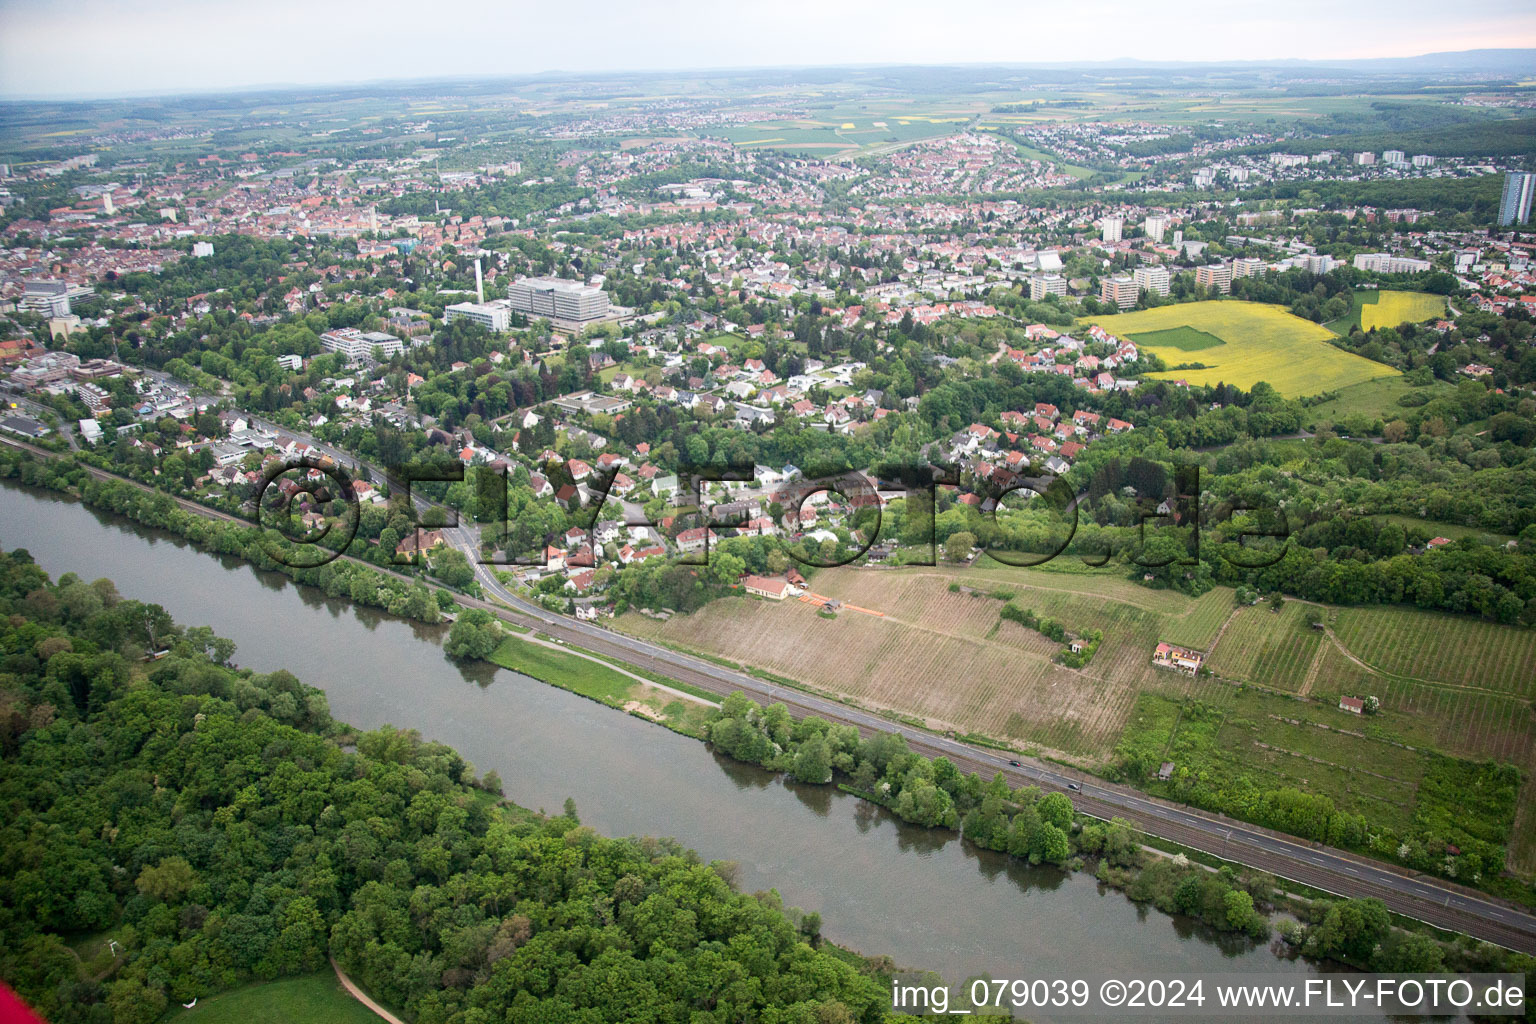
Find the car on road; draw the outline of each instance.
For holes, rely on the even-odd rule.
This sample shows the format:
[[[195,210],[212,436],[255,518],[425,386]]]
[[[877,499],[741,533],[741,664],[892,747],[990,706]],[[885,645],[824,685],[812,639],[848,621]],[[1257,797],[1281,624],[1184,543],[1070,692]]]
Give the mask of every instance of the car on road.
[[[1081,791],[1081,786],[1076,783],[1070,782],[1067,784],[1067,788],[1072,791]]]
[[[1021,763],[1015,760],[1011,760],[1007,763],[1012,767],[1021,767]]]

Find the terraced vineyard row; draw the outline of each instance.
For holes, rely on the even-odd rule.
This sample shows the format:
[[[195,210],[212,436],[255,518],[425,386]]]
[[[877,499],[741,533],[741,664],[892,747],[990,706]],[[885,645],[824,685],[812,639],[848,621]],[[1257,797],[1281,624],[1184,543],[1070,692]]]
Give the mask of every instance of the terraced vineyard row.
[[[1222,626],[1232,614],[1234,606],[1233,591],[1225,587],[1217,587],[1198,598],[1187,603],[1184,612],[1167,617],[1159,639],[1201,650],[1208,649]]]
[[[1306,620],[1307,606],[1290,601],[1277,613],[1264,604],[1243,608],[1226,630],[1212,655],[1210,664],[1212,671],[1227,678],[1251,681],[1267,687],[1295,692],[1302,686],[1323,637],[1322,631],[1309,628]]]
[[[625,616],[620,625],[628,631],[681,644],[857,699],[868,706],[921,716],[936,725],[1022,742],[1093,760],[1108,758],[1137,692],[1147,686],[1185,691],[1193,682],[1149,668],[1150,645],[1160,617],[1140,609],[1066,594],[1022,592],[1019,601],[1044,596],[1042,613],[1105,630],[1105,644],[1086,670],[1074,671],[1052,663],[1062,645],[998,617],[1002,601],[950,591],[933,577],[853,571],[819,574],[814,581],[816,592],[887,613],[884,618],[847,610],[829,620],[798,601],[779,603],[742,598],[715,601],[698,612],[662,623],[639,615]]]
[[[1353,654],[1371,665],[1391,674],[1504,691],[1524,696],[1536,696],[1536,631],[1476,620],[1469,617],[1405,608],[1341,608],[1334,630]]]

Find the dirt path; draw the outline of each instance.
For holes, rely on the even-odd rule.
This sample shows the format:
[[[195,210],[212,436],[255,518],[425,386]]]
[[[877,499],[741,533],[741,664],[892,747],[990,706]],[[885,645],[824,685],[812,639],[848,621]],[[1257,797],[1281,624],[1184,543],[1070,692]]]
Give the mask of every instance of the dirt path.
[[[1232,610],[1223,622],[1207,647],[1207,660],[1213,659],[1220,640],[1229,626],[1244,606],[1240,605]]]
[[[353,982],[340,968],[333,957],[329,960],[338,979],[349,994],[359,1001],[379,1017],[391,1024],[405,1024],[407,1023],[374,1001]]]
[[[1390,678],[1389,674],[1376,667],[1369,664],[1351,652],[1337,637],[1331,628],[1325,625],[1324,631],[1327,638],[1340,653],[1350,661],[1374,675],[1386,678]]]
[[[1175,614],[1164,609],[1152,607],[1130,600],[1126,597],[1095,593],[1080,588],[1045,586],[1033,583],[1021,583],[1010,580],[1006,582],[998,581],[986,581],[998,588],[1018,590],[1035,590],[1050,593],[1059,593],[1077,596],[1089,596],[1135,608],[1141,611],[1162,615],[1171,615]],[[956,581],[955,575],[933,572],[919,572],[911,574],[911,578],[934,578],[948,582]],[[970,584],[971,589],[984,591],[980,585]]]
[[[1309,697],[1319,672],[1326,648],[1320,644],[1308,668],[1307,674],[1298,690],[1298,696],[1305,698]]]

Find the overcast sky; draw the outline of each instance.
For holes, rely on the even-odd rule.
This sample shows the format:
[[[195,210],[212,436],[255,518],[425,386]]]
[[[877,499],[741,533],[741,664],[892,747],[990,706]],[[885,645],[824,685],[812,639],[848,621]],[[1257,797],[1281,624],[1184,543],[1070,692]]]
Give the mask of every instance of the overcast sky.
[[[989,0],[954,4],[908,0],[782,0],[739,3],[703,0],[588,0],[582,3],[466,0],[0,0],[0,96],[91,96],[225,90],[251,86],[369,81],[388,78],[578,71],[884,63],[1054,62],[1128,57],[1167,60],[1331,59],[1413,55],[1450,50],[1536,46],[1536,5],[1530,0],[1284,0],[1160,3],[1144,0]]]

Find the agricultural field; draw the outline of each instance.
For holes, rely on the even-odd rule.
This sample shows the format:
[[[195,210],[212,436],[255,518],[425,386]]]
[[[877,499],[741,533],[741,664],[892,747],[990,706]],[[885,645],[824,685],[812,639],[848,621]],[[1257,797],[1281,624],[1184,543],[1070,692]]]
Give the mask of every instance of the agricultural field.
[[[1347,335],[1353,327],[1357,326],[1366,331],[1384,327],[1396,327],[1403,323],[1418,323],[1443,317],[1446,311],[1444,297],[1426,292],[1387,290],[1358,291],[1353,294],[1351,313],[1325,325],[1336,334]]]
[[[1147,782],[1147,789],[1164,795],[1176,795],[1182,779],[1222,780],[1222,787],[1233,791],[1241,780],[1260,790],[1291,788],[1330,797],[1341,810],[1365,815],[1371,823],[1406,832],[1420,819],[1457,812],[1446,804],[1456,787],[1447,781],[1476,779],[1482,771],[1477,764],[1402,745],[1393,738],[1372,734],[1368,720],[1331,707],[1253,689],[1229,690],[1215,701],[1187,702],[1153,694],[1143,695],[1134,705],[1120,749],[1122,755],[1148,765],[1172,761],[1175,773],[1172,783]],[[1515,807],[1506,801],[1488,814],[1489,841],[1502,842],[1510,830]]]
[[[872,114],[868,109],[848,107],[817,112],[817,118],[762,122],[715,130],[736,145],[745,149],[770,149],[788,152],[803,152],[825,157],[851,156],[905,143],[952,134],[962,129],[971,118],[971,113],[938,111],[919,113],[882,109]]]
[[[844,568],[817,573],[812,591],[882,615],[848,609],[827,620],[804,602],[729,598],[663,622],[630,612],[615,623],[624,631],[717,656],[878,710],[921,718],[929,727],[992,738],[1024,750],[1041,750],[1090,767],[1105,766],[1125,744],[1143,742],[1148,707],[1182,707],[1190,697],[1224,710],[1200,748],[1213,770],[1246,770],[1267,786],[1293,786],[1334,797],[1342,806],[1394,821],[1410,811],[1425,759],[1433,755],[1511,762],[1531,776],[1536,765],[1536,632],[1408,608],[1333,608],[1288,600],[1277,614],[1266,605],[1236,607],[1231,589],[1217,588],[1198,598],[1143,587],[1112,573],[1020,569],[983,561],[974,567]],[[999,615],[1006,601],[1056,620],[1070,631],[1102,628],[1105,640],[1093,660],[1079,671],[1053,663],[1062,645]],[[1208,651],[1213,676],[1192,678],[1150,666],[1150,651],[1160,639]],[[1536,838],[1516,833],[1509,862],[1523,870],[1536,870]],[[1340,696],[1378,696],[1380,713],[1360,718],[1337,708]],[[1194,745],[1199,727],[1185,722],[1179,743]],[[1314,629],[1307,620],[1310,611],[1322,611],[1326,630]],[[1176,739],[1170,724],[1159,751]]]
[[[1530,699],[1536,696],[1536,631],[1497,624],[1459,616],[1404,607],[1385,608],[1347,608],[1339,610],[1333,628],[1344,645],[1363,662],[1383,673]]]
[[[771,602],[741,597],[717,601],[690,616],[675,616],[665,624],[634,613],[617,620],[620,629],[714,654],[853,699],[866,706],[921,717],[934,727],[984,735],[1018,745],[1042,747],[1089,764],[1107,759],[1136,693],[1145,688],[1182,696],[1224,686],[1151,668],[1150,651],[1166,629],[1183,642],[1208,642],[1232,610],[1232,592],[1220,589],[1196,601],[1172,592],[1149,590],[1112,575],[1072,575],[1004,567],[966,570],[916,566],[909,570],[838,569],[816,574],[812,591],[885,614],[881,618],[846,609],[830,621],[799,601]],[[1078,671],[1053,663],[1062,645],[999,615],[1006,600],[1061,622],[1068,630],[1103,629],[1106,638],[1090,664]],[[968,589],[951,593],[951,581]]]
[[[1132,313],[1086,318],[1118,336],[1127,337],[1148,348],[1171,366],[1199,362],[1207,368],[1159,372],[1152,377],[1186,380],[1193,384],[1229,383],[1246,389],[1263,380],[1291,399],[1330,391],[1382,377],[1397,376],[1395,369],[1334,347],[1329,341],[1334,335],[1326,328],[1288,313],[1279,306],[1234,300],[1176,304]],[[1217,338],[1221,344],[1192,351],[1178,344],[1158,344],[1158,333],[1186,329]],[[1175,339],[1187,345],[1194,335],[1179,333]]]
[[[162,1022],[195,1021],[199,1024],[290,1024],[301,1021],[307,1024],[378,1024],[380,1018],[345,991],[332,971],[327,968],[310,975],[254,984],[197,1000],[196,1006],[189,1011],[175,1006],[162,1018]]]
[[[1382,702],[1380,713],[1362,721],[1365,732],[1390,741],[1472,757],[1489,757],[1527,765],[1536,746],[1536,716],[1529,699],[1534,683],[1527,679],[1536,650],[1536,634],[1523,629],[1405,608],[1362,607],[1337,609],[1291,600],[1277,614],[1264,604],[1240,609],[1214,644],[1208,665],[1219,678],[1304,697],[1328,709],[1342,696],[1376,695]],[[1307,618],[1311,611],[1323,611],[1326,630],[1312,629]]]
[[[1223,634],[1217,649],[1212,655],[1209,666],[1215,674],[1227,678],[1251,681],[1267,687],[1299,693],[1311,680],[1310,672],[1323,638],[1322,632],[1310,627],[1305,618],[1308,606],[1293,601],[1285,603],[1278,613],[1263,604],[1241,608]]]

